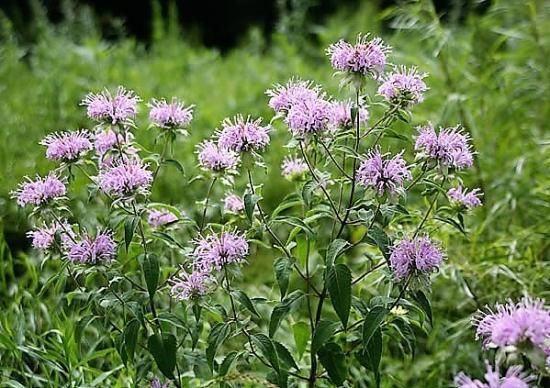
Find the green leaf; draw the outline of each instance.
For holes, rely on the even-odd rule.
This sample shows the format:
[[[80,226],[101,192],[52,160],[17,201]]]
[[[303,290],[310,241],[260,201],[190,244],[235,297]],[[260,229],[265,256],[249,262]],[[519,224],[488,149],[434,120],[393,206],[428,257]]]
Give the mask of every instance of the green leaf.
[[[313,230],[300,219],[296,217],[278,217],[274,219],[273,218],[272,222],[280,223],[284,223],[293,226],[300,228],[302,230],[310,237],[314,236],[314,234]]]
[[[434,218],[450,225],[456,229],[460,232],[465,236],[467,236],[467,232],[466,231],[460,223],[453,219],[449,217],[437,215],[435,215]]]
[[[174,159],[165,159],[164,163],[167,164],[169,164],[173,166],[185,177],[185,170],[182,164],[178,161]]]
[[[339,323],[335,322],[326,320],[320,320],[315,328],[315,330],[312,341],[311,352],[314,354],[333,336]]]
[[[130,361],[133,361],[140,325],[140,322],[136,319],[131,319],[126,325],[124,329],[124,344],[127,356]]]
[[[144,256],[143,265],[144,276],[147,286],[148,292],[150,297],[153,298],[154,295],[158,286],[159,278],[159,272],[160,272],[158,260],[157,255],[153,253],[150,253]]]
[[[328,289],[333,307],[341,321],[344,327],[347,327],[351,304],[351,293],[352,277],[351,272],[345,264],[338,264],[328,268],[326,280]]]
[[[252,223],[254,210],[260,198],[258,195],[248,192],[244,195],[244,199],[243,199],[245,207],[245,212],[248,219],[250,223]]]
[[[303,293],[299,290],[290,294],[279,304],[273,308],[272,313],[270,318],[269,331],[269,336],[272,337],[274,336],[282,321],[286,317],[290,311],[293,304],[300,300],[301,297],[303,297]]]
[[[379,306],[375,306],[369,311],[365,317],[365,321],[363,327],[363,343],[365,347],[367,346],[376,329],[378,329],[385,317],[389,311],[385,307]]]
[[[310,335],[309,326],[306,322],[298,322],[292,325],[293,334],[297,351],[300,359],[305,351]]]
[[[387,235],[383,229],[376,225],[374,225],[367,231],[367,242],[378,247],[385,258],[389,258],[389,245],[390,241]]]
[[[343,253],[349,244],[348,242],[342,239],[336,239],[330,243],[327,249],[325,263],[327,267],[331,267],[334,263],[337,257],[342,253]]]
[[[140,218],[136,216],[131,216],[127,217],[124,223],[124,234],[125,246],[126,252],[128,252],[128,248],[131,243],[134,234],[138,223],[140,222]]]
[[[380,385],[380,378],[379,367],[381,359],[382,351],[382,336],[380,328],[377,328],[373,334],[368,344],[358,353],[356,355],[357,358],[362,365],[369,370],[373,371],[375,375],[376,385],[378,388]]]
[[[207,344],[208,342],[208,347],[206,351],[206,355],[208,364],[211,370],[213,370],[214,358],[218,350],[222,343],[226,340],[230,333],[230,324],[226,322],[224,323],[218,323],[213,326],[209,334]]]
[[[234,290],[236,291],[232,291],[242,305],[250,312],[259,318],[261,318],[261,317],[257,311],[253,303],[250,299],[243,291],[239,290]]]
[[[281,296],[281,299],[283,299],[288,289],[289,281],[289,277],[291,272],[292,266],[291,260],[285,257],[282,257],[275,260],[273,265]]]
[[[277,373],[280,373],[280,368],[278,356],[273,342],[270,338],[263,334],[259,333],[252,336],[252,338],[256,346],[268,361],[273,368],[274,368]]]
[[[166,333],[161,334],[163,335],[155,334],[150,336],[148,340],[148,348],[154,359],[160,371],[168,378],[173,378],[173,373],[176,363],[176,339],[174,335]]]
[[[318,350],[318,354],[319,360],[326,370],[331,381],[338,386],[342,385],[346,379],[347,371],[345,364],[345,355],[340,346],[333,342],[330,342]]]
[[[426,314],[431,325],[432,321],[432,311],[430,302],[424,293],[420,290],[415,293],[414,294],[414,298],[422,309]]]
[[[278,357],[282,364],[283,364],[288,368],[293,368],[297,370],[299,369],[298,365],[289,351],[285,346],[280,343],[276,341],[273,341]]]
[[[219,369],[219,375],[221,376],[225,376],[228,372],[238,355],[237,351],[232,351],[225,357]]]

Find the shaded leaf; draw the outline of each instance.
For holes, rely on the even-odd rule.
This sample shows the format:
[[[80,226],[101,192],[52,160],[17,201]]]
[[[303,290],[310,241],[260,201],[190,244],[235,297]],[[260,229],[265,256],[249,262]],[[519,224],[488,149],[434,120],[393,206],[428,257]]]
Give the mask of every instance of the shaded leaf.
[[[339,323],[335,322],[326,320],[320,320],[315,328],[315,330],[312,341],[312,345],[311,349],[312,353],[316,353],[333,335]]]
[[[338,264],[328,268],[326,280],[328,289],[333,307],[344,326],[347,327],[351,304],[351,293],[352,277],[351,272],[345,264]]]
[[[342,385],[346,379],[347,371],[345,364],[345,355],[340,346],[333,342],[329,342],[329,343],[320,348],[318,352],[318,356],[321,363],[326,370],[331,381],[338,386]]]
[[[162,335],[156,334],[150,336],[148,340],[148,348],[154,359],[160,371],[168,378],[173,378],[173,372],[176,362],[176,340],[175,335],[164,333]]]
[[[365,321],[363,327],[363,343],[366,348],[370,340],[374,333],[379,327],[388,313],[388,311],[385,307],[379,306],[375,306],[369,311],[365,317]]]

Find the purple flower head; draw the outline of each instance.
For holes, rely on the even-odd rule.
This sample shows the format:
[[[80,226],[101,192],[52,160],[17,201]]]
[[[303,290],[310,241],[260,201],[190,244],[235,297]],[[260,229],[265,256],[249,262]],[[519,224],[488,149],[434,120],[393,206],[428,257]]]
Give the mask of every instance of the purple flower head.
[[[368,35],[364,35],[358,34],[355,46],[343,40],[333,44],[327,49],[327,53],[330,57],[332,67],[336,70],[349,73],[363,75],[369,75],[377,79],[383,73],[386,62],[386,57],[390,50],[379,37],[369,40]]]
[[[242,115],[238,115],[231,119],[225,119],[222,124],[222,129],[218,135],[218,146],[237,152],[251,151],[249,150],[259,151],[265,148],[270,143],[269,133],[270,127],[261,125],[261,119],[253,120],[249,117],[245,120]]]
[[[133,136],[130,132],[125,135],[115,133],[113,130],[109,129],[108,130],[98,131],[94,136],[94,145],[96,152],[99,156],[103,156],[106,153],[115,149],[120,146],[120,148],[128,150],[128,146],[133,142]],[[138,152],[133,148],[132,149],[132,153]]]
[[[90,264],[95,264],[99,262],[108,261],[115,257],[116,253],[117,245],[113,238],[113,235],[111,231],[102,231],[97,234],[95,238],[85,235],[75,239],[66,240],[64,244],[66,249],[69,260],[75,263]]]
[[[476,338],[482,340],[485,347],[497,347],[516,346],[523,343],[529,343],[533,346],[540,349],[550,354],[550,309],[546,308],[543,300],[539,299],[524,298],[515,304],[511,301],[504,305],[498,304],[495,307],[495,311],[489,310],[485,312],[480,312],[474,319],[474,326],[476,326]]]
[[[13,198],[16,198],[18,205],[22,207],[29,204],[37,206],[45,204],[52,200],[58,199],[62,197],[66,194],[66,188],[64,182],[51,173],[47,177],[41,177],[37,176],[35,180],[26,177],[24,182],[20,183],[18,189],[11,193]]]
[[[332,131],[336,131],[339,129],[343,129],[345,130],[353,128],[357,123],[353,120],[351,112],[354,105],[351,101],[347,101],[335,101],[331,103],[331,113],[329,129]],[[359,112],[359,118],[360,124],[365,124],[367,121],[369,116],[368,112],[364,107],[360,107]]]
[[[123,87],[119,86],[114,96],[107,90],[97,94],[91,93],[85,97],[81,104],[87,107],[87,114],[89,118],[99,122],[105,122],[113,124],[130,122],[135,116],[137,112],[137,105],[140,99],[133,91],[127,90]]]
[[[208,140],[203,142],[197,146],[199,163],[202,168],[216,172],[220,172],[234,169],[237,167],[239,160],[238,156],[235,152],[219,146],[212,141]]]
[[[234,194],[228,194],[224,199],[224,209],[226,212],[238,214],[244,210],[244,202],[242,198]]]
[[[481,201],[479,197],[482,196],[480,189],[474,189],[469,191],[461,186],[457,186],[459,187],[449,189],[447,193],[448,198],[453,202],[468,209],[471,209],[482,205]]]
[[[157,228],[169,224],[176,222],[179,219],[176,215],[169,211],[153,209],[149,211],[148,222],[152,227]]]
[[[485,379],[485,383],[477,379],[473,379],[461,372],[455,377],[454,381],[456,388],[529,388],[534,380],[534,377],[522,372],[522,368],[519,366],[513,366],[509,368],[504,376],[501,376],[498,368],[493,369],[493,367],[488,363],[486,363],[487,373],[484,375]]]
[[[416,270],[422,273],[427,273],[438,269],[444,257],[443,253],[440,248],[433,243],[426,237],[418,237],[414,239],[405,239],[396,243],[392,249],[390,257],[390,266],[397,280],[403,280]]]
[[[193,117],[193,106],[186,107],[183,103],[174,98],[169,104],[165,99],[157,100],[153,99],[148,105],[150,108],[149,117],[152,123],[163,128],[181,128],[187,126],[191,121]]]
[[[220,270],[224,265],[234,263],[241,263],[248,254],[249,248],[248,243],[242,234],[231,232],[223,232],[219,234],[212,234],[196,241],[196,246],[193,255],[195,258],[195,267],[202,271],[210,272],[213,268]]]
[[[41,227],[31,231],[27,232],[27,236],[32,240],[32,246],[36,249],[42,250],[46,250],[50,248],[54,242],[55,238],[55,234],[60,230],[61,226],[56,223],[49,225],[44,225]]]
[[[289,109],[285,122],[288,126],[290,131],[294,137],[301,138],[309,134],[316,134],[321,133],[327,130],[331,117],[332,110],[329,102],[321,98],[311,98],[298,101]]]
[[[378,90],[378,94],[382,96],[388,101],[394,103],[406,102],[415,104],[423,101],[424,97],[424,94],[428,89],[423,80],[427,75],[423,73],[418,73],[417,68],[406,68],[402,66],[395,71],[388,75]]]
[[[430,123],[426,126],[418,128],[418,134],[415,145],[415,150],[419,151],[426,156],[434,160],[443,165],[455,168],[460,169],[472,166],[473,162],[473,157],[468,136],[460,131],[460,127],[440,129],[438,134]]]
[[[63,132],[56,132],[45,137],[40,144],[41,144],[47,147],[46,154],[47,158],[53,160],[67,161],[68,162],[77,160],[81,155],[92,149],[92,145],[89,134],[85,131],[65,131]]]
[[[148,193],[153,180],[152,174],[142,162],[138,159],[131,159],[129,160],[121,160],[114,162],[111,166],[101,170],[98,179],[100,189],[107,194],[119,197],[129,196],[135,194],[146,194]]]
[[[402,152],[390,158],[386,157],[380,153],[379,149],[370,150],[366,160],[362,162],[357,171],[357,176],[359,183],[366,187],[371,187],[375,189],[380,196],[386,193],[396,194],[403,189],[403,182],[408,179],[411,179],[411,175],[405,161],[402,157]]]
[[[282,175],[287,179],[291,181],[301,179],[305,175],[308,170],[308,167],[306,163],[302,158],[294,157],[287,157],[283,161],[281,166],[282,170]]]
[[[269,105],[275,112],[279,113],[286,112],[295,104],[300,101],[312,99],[314,100],[322,97],[321,88],[313,85],[315,84],[311,81],[305,81],[297,79],[291,79],[284,85],[275,85],[274,89],[267,90],[266,93],[270,98]]]
[[[189,274],[184,272],[184,273],[176,277],[170,281],[172,287],[171,290],[171,295],[178,301],[193,299],[205,295],[208,290],[208,284],[210,280],[210,276],[208,272],[200,271],[195,271]]]

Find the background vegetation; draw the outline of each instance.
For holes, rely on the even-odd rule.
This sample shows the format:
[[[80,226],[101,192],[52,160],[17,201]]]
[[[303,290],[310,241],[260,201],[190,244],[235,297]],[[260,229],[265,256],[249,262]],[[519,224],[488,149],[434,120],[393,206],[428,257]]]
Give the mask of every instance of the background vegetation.
[[[8,196],[25,174],[46,172],[54,166],[44,162],[43,149],[36,142],[51,131],[89,126],[79,102],[87,92],[121,84],[136,91],[142,98],[177,96],[197,106],[190,137],[177,145],[175,156],[187,170],[193,170],[197,159],[191,156],[198,141],[210,135],[223,118],[240,112],[271,119],[264,90],[295,75],[325,84],[329,92],[339,88],[322,50],[338,38],[352,39],[358,31],[379,34],[396,49],[391,61],[418,67],[431,75],[426,80],[431,89],[424,103],[415,108],[414,121],[445,125],[464,124],[473,137],[479,160],[467,183],[484,187],[485,205],[468,220],[468,237],[449,239],[445,226],[434,236],[447,243],[449,259],[433,285],[434,328],[428,336],[418,336],[417,348],[403,356],[398,350],[383,355],[384,387],[447,386],[458,369],[482,372],[482,359],[468,319],[478,307],[527,293],[550,299],[550,149],[550,5],[547,1],[494,0],[483,14],[469,13],[460,21],[448,17],[443,25],[429,0],[379,10],[365,1],[359,8],[341,10],[320,24],[303,26],[299,8],[282,19],[279,30],[268,38],[252,28],[239,47],[224,54],[189,42],[181,33],[174,16],[154,15],[151,44],[146,45],[128,37],[108,42],[101,36],[93,13],[66,6],[64,21],[54,26],[48,22],[42,9],[35,4],[33,21],[39,38],[33,44],[20,43],[9,19],[0,13],[0,212],[2,219],[0,230],[0,386],[12,387],[67,384],[60,376],[70,373],[83,379],[90,386],[124,386],[126,374],[108,333],[82,319],[90,314],[85,307],[75,308],[69,293],[75,286],[68,281],[47,282],[59,268],[59,263],[48,261],[32,250],[24,234],[28,227],[26,215]],[[198,181],[190,185],[175,169],[166,171],[155,190],[154,199],[179,206],[192,216],[195,202],[204,196],[206,182]],[[271,258],[268,254],[262,259],[250,263],[241,282],[251,287],[272,287]],[[274,168],[264,178],[266,203],[274,205],[291,189]],[[284,155],[282,132],[278,131],[266,157],[268,165],[277,166]],[[143,126],[135,133],[141,142],[152,146],[152,135]],[[399,123],[395,129],[411,136],[414,128]],[[138,122],[147,122],[144,110]]]

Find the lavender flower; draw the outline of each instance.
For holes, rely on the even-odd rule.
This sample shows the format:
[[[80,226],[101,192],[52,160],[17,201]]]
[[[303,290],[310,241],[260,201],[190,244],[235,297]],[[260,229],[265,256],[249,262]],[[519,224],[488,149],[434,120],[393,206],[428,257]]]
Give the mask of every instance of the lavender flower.
[[[423,81],[427,74],[419,73],[416,68],[406,68],[402,66],[386,77],[384,81],[378,90],[378,94],[382,96],[388,101],[394,103],[408,102],[416,104],[423,101],[424,98],[423,93],[429,89]]]
[[[380,196],[386,193],[396,193],[402,190],[404,180],[411,179],[411,175],[405,161],[402,157],[402,152],[390,158],[385,157],[380,152],[378,148],[370,151],[366,159],[362,162],[357,171],[357,178],[360,184],[366,187],[371,187],[375,189]]]
[[[152,227],[157,228],[178,221],[178,217],[169,211],[153,209],[149,211],[148,222]]]
[[[308,167],[306,163],[302,158],[294,157],[287,157],[283,160],[282,167],[282,175],[287,179],[292,181],[301,179],[305,175],[308,170]]]
[[[237,154],[233,151],[220,147],[212,141],[205,141],[198,145],[198,155],[199,163],[202,168],[216,172],[222,172],[227,170],[231,170],[237,167],[239,159]]]
[[[352,118],[351,110],[354,106],[353,102],[349,101],[336,101],[331,103],[331,110],[329,130],[334,131],[341,129],[347,130],[354,127],[356,123]],[[359,120],[362,125],[366,123],[369,116],[368,111],[363,107],[359,107]]]
[[[75,263],[90,264],[95,264],[99,262],[108,261],[112,259],[116,254],[117,245],[113,238],[113,235],[111,231],[103,231],[98,233],[96,237],[92,238],[86,235],[80,238],[64,242],[66,247],[68,259]]]
[[[55,238],[55,234],[61,229],[59,224],[55,223],[51,225],[44,225],[41,227],[31,231],[27,232],[27,236],[32,239],[32,246],[36,249],[42,250],[46,250],[50,248],[54,242]]]
[[[390,266],[397,280],[402,280],[408,277],[412,272],[417,271],[423,273],[427,273],[438,269],[444,257],[440,248],[434,244],[426,236],[413,239],[405,239],[396,243],[392,249],[390,256]]]
[[[195,264],[198,269],[209,272],[214,268],[220,270],[224,265],[234,263],[240,263],[248,255],[249,247],[247,242],[243,235],[233,232],[223,232],[219,234],[212,234],[197,241],[193,254],[195,258]]]
[[[243,211],[245,206],[242,198],[234,194],[230,194],[225,197],[224,202],[224,209],[226,212],[233,213],[237,214]]]
[[[20,184],[17,190],[11,193],[13,198],[16,198],[18,205],[22,207],[28,204],[37,206],[45,204],[52,200],[58,199],[62,197],[66,194],[66,188],[64,182],[51,173],[46,177],[39,177],[38,175],[34,181],[27,177],[25,181]]]
[[[176,277],[172,280],[170,282],[172,286],[171,290],[171,294],[176,300],[180,301],[193,299],[205,295],[208,289],[208,281],[210,280],[210,276],[207,272],[199,271],[195,271],[190,274],[184,273]]]
[[[146,194],[148,193],[153,180],[152,174],[140,160],[136,159],[130,160],[121,160],[116,162],[110,167],[103,169],[100,173],[98,179],[100,189],[107,194],[119,197],[129,196],[135,194]]]
[[[331,63],[334,69],[340,71],[354,74],[365,75],[370,75],[377,79],[383,72],[386,62],[386,55],[390,52],[390,48],[384,44],[380,38],[368,39],[368,35],[364,35],[358,34],[355,46],[343,40],[333,44],[327,49],[327,53],[330,57]]]
[[[133,140],[133,136],[130,132],[125,135],[115,133],[113,130],[109,129],[108,130],[100,131],[95,134],[94,139],[94,145],[96,152],[99,156],[102,156],[108,152],[120,146],[122,148],[126,150]],[[132,148],[132,153],[138,152]]]
[[[504,305],[497,304],[494,311],[480,312],[473,321],[476,328],[476,339],[482,339],[485,347],[497,347],[516,346],[523,343],[528,343],[537,348],[550,355],[550,310],[544,306],[544,301],[540,299],[523,298],[519,302],[515,303],[511,301]]]
[[[473,157],[469,143],[469,137],[460,131],[460,127],[440,129],[439,134],[437,134],[432,125],[428,124],[427,126],[418,128],[418,135],[415,145],[415,150],[419,151],[426,156],[434,160],[443,165],[455,168],[460,169],[472,166],[473,162]]]
[[[133,91],[127,90],[123,87],[119,86],[114,96],[107,90],[97,94],[91,93],[85,97],[81,104],[87,107],[87,114],[89,118],[99,122],[109,122],[113,125],[119,123],[128,123],[134,118],[137,112],[137,103],[141,100]]]
[[[454,382],[457,388],[528,388],[532,385],[529,384],[534,381],[534,377],[522,372],[522,368],[519,366],[513,366],[509,368],[504,376],[501,376],[498,368],[493,369],[489,363],[486,363],[487,371],[484,377],[486,382],[483,382],[477,379],[474,380],[468,376],[461,372],[455,377]]]
[[[293,136],[301,138],[309,134],[316,134],[321,133],[327,130],[331,117],[332,110],[329,102],[320,98],[314,99],[306,99],[299,101],[292,105],[288,113],[285,121],[289,128],[289,129]]]
[[[312,81],[305,81],[297,79],[291,79],[284,85],[275,85],[274,89],[267,90],[266,93],[270,98],[269,105],[276,113],[286,113],[292,106],[298,102],[311,99],[315,100],[322,97],[321,91],[320,87],[314,85]]]
[[[479,188],[474,189],[469,191],[461,186],[457,186],[459,187],[448,189],[447,195],[451,201],[464,207],[468,209],[471,209],[482,205],[480,198],[479,198],[482,194]]]
[[[169,104],[165,99],[157,100],[153,99],[148,105],[150,109],[149,117],[152,123],[163,128],[181,128],[187,126],[191,121],[193,117],[193,106],[186,107],[183,103],[174,98]]]
[[[237,152],[241,152],[253,150],[258,151],[263,149],[270,143],[269,132],[269,127],[261,125],[261,119],[253,120],[249,117],[245,120],[242,115],[238,115],[231,119],[225,119],[222,124],[222,129],[218,136],[218,146]]]
[[[75,160],[92,148],[92,146],[89,135],[86,131],[66,131],[64,132],[56,132],[45,137],[41,144],[47,147],[46,154],[47,158],[53,160],[58,160],[70,162]]]

